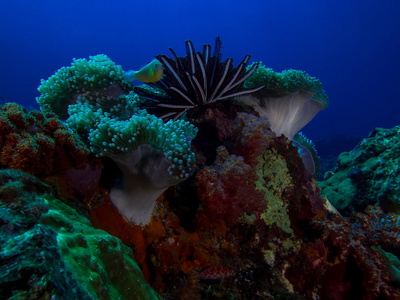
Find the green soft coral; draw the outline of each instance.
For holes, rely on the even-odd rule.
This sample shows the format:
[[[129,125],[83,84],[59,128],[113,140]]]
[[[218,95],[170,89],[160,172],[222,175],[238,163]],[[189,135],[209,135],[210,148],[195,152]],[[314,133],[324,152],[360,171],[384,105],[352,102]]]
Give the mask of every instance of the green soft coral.
[[[100,92],[109,96],[112,95],[118,97],[123,91],[128,90],[133,87],[131,83],[125,80],[123,76],[124,72],[121,66],[116,64],[104,54],[90,56],[89,60],[85,59],[73,59],[71,66],[61,68],[53,75],[46,80],[41,79],[41,84],[37,89],[42,95],[36,98],[41,107],[44,112],[54,112],[62,119],[68,118],[68,106],[75,103],[78,97],[84,95],[85,93],[92,92],[90,97],[99,98],[93,92]]]
[[[311,76],[304,71],[291,69],[280,72],[276,72],[270,68],[266,68],[260,61],[260,65],[244,83],[244,87],[249,88],[253,88],[264,84],[264,88],[252,94],[258,97],[278,97],[288,95],[300,91],[306,91],[314,93],[313,98],[322,102],[323,102],[326,107],[328,106],[328,98],[325,92],[322,88],[322,83],[316,78]],[[252,66],[251,64],[248,68]]]
[[[126,95],[122,95],[117,99],[113,98],[109,99],[100,99],[103,101],[97,102],[95,106],[90,102],[86,101],[86,98],[82,97],[78,97],[77,103],[68,107],[68,111],[69,117],[66,121],[69,127],[81,136],[85,140],[87,140],[90,130],[96,127],[103,115],[114,119],[123,120],[127,120],[139,112],[135,101],[137,101],[137,96],[133,92]]]
[[[191,139],[196,136],[197,130],[193,125],[188,122],[182,121],[169,121],[165,123],[153,115],[149,115],[146,111],[140,111],[137,115],[133,115],[129,120],[120,120],[115,118],[111,118],[108,114],[103,114],[95,113],[99,118],[96,128],[91,130],[89,134],[89,138],[91,151],[99,156],[108,156],[113,157],[126,154],[136,150],[141,144],[146,144],[163,152],[172,165],[168,168],[169,173],[177,178],[186,178],[193,173],[193,164],[195,160],[194,154],[190,149]]]

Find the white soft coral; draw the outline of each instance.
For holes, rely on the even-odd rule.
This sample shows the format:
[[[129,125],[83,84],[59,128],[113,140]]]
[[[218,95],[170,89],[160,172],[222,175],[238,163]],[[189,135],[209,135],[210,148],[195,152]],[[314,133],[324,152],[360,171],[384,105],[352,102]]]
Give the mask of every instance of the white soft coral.
[[[305,125],[313,119],[318,112],[324,109],[328,106],[329,101],[320,81],[303,71],[290,69],[277,73],[261,64],[256,71],[246,80],[244,84],[246,88],[252,88],[260,85],[264,85],[263,89],[256,91],[251,95],[243,96],[238,99],[244,103],[251,106],[262,116],[267,115],[271,125],[271,129],[279,136],[283,134],[291,140],[297,132],[301,130]]]
[[[248,105],[252,106],[261,116],[267,115],[269,121],[271,125],[271,129],[275,132],[277,136],[284,134],[288,139],[292,140],[296,133],[300,131],[303,127],[313,119],[318,112],[326,108],[326,104],[325,103],[314,98],[315,93],[308,91],[297,91],[288,95],[277,97],[264,97],[260,98],[250,95],[241,97],[240,100]]]
[[[110,192],[110,199],[124,217],[138,225],[146,224],[150,221],[156,200],[167,188],[181,182],[186,179],[186,176],[180,177],[174,176],[168,172],[172,163],[167,158],[162,151],[147,144],[142,144],[135,150],[131,152],[117,155],[113,154],[109,155],[118,166],[124,175],[122,188],[112,188]]]

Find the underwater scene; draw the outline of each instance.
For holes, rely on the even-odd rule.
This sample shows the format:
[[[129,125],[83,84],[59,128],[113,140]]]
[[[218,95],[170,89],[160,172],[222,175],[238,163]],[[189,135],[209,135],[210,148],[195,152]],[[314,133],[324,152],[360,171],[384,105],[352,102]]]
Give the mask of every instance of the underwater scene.
[[[157,299],[176,300],[225,299],[233,300],[282,299],[348,300],[400,299],[400,103],[398,93],[400,78],[400,1],[297,1],[293,0],[169,1],[83,1],[0,1],[0,299],[107,299]]]

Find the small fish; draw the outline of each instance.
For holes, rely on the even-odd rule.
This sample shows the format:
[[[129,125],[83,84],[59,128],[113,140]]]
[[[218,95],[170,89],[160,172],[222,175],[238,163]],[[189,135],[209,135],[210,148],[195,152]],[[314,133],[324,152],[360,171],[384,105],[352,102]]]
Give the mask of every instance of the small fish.
[[[137,71],[130,70],[130,71],[125,72],[124,76],[126,80],[132,81],[135,80],[139,80],[143,82],[156,82],[160,80],[163,74],[163,67],[161,62],[160,62],[156,59],[154,59],[148,64],[139,70]]]

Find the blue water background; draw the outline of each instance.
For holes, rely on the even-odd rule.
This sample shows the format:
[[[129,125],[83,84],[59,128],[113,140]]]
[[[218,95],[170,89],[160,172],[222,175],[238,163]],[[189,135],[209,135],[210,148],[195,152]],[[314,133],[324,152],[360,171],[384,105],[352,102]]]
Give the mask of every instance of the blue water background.
[[[178,55],[185,55],[185,40],[191,39],[199,51],[205,43],[214,45],[215,37],[220,35],[223,45],[223,58],[233,57],[236,66],[246,54],[252,54],[252,61],[259,61],[276,71],[293,68],[303,70],[320,79],[330,99],[330,106],[302,130],[311,139],[329,138],[333,135],[365,136],[376,127],[390,128],[400,123],[400,99],[398,92],[400,81],[400,1],[357,0],[315,1],[276,0],[222,1],[209,0],[195,1],[172,0],[168,1],[75,1],[42,1],[2,0],[0,6],[0,100],[15,101],[29,107],[39,108],[35,100],[40,79],[47,79],[60,67],[70,65],[72,58],[87,58],[91,55],[104,53],[125,70],[137,69],[151,60],[155,54],[170,54],[168,47],[173,48]]]

